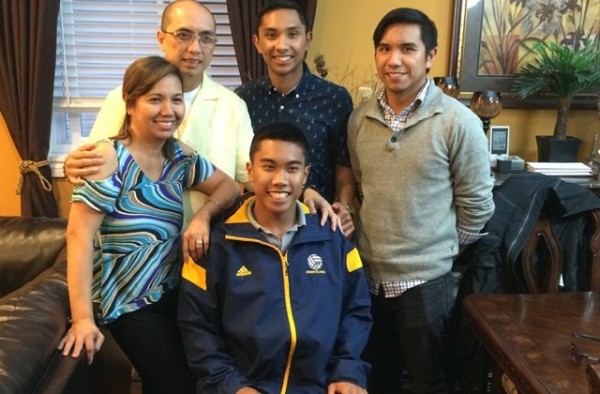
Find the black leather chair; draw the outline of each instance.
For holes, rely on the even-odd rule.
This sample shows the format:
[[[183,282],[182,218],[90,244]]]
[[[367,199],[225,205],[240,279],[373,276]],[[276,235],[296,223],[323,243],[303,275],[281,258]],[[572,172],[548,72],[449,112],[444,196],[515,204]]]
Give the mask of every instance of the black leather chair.
[[[0,392],[4,394],[43,393],[130,393],[131,369],[129,362],[108,332],[104,332],[107,339],[91,366],[87,365],[85,356],[76,359],[62,356],[56,347],[68,328],[69,305],[66,278],[66,248],[65,237],[66,221],[62,219],[7,217],[0,217]]]

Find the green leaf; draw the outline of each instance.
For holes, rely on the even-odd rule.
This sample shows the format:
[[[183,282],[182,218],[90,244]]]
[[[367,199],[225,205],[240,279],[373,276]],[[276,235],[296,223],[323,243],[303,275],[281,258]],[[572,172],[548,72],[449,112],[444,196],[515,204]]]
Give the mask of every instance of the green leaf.
[[[598,48],[598,43],[587,40],[581,48],[577,49],[555,43],[537,43],[532,50],[535,57],[533,61],[521,68],[513,83],[512,89],[518,98],[523,99],[536,94],[549,92],[557,95],[559,99],[572,98],[584,89],[600,84],[600,52]]]

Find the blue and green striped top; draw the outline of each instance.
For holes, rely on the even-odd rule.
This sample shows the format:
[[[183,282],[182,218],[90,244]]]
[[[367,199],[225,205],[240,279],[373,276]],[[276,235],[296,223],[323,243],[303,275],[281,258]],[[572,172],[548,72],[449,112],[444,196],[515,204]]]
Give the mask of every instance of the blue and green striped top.
[[[181,240],[180,235],[183,218],[182,191],[207,180],[215,172],[215,166],[197,154],[187,155],[175,141],[172,161],[166,160],[159,181],[150,180],[141,170],[127,149],[117,140],[114,144],[118,158],[118,167],[110,177],[97,181],[86,180],[85,185],[73,187],[72,202],[82,202],[94,209],[106,213],[100,228],[101,253],[95,253],[92,292],[93,299],[100,302],[101,310],[105,321],[109,323],[125,313],[134,311],[159,300],[164,293],[179,285],[181,265]]]

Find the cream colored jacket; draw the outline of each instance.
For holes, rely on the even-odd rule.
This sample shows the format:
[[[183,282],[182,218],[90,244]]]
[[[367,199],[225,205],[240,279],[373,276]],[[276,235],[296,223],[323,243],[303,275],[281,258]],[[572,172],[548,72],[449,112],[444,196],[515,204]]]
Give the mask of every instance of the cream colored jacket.
[[[182,141],[190,146],[224,172],[240,183],[248,182],[246,164],[249,159],[249,150],[253,132],[246,105],[233,91],[213,81],[205,73],[202,85],[190,107],[186,109],[186,113],[176,136]],[[88,140],[94,142],[116,135],[125,116],[125,107],[122,97],[122,87],[120,86],[109,93],[98,115]],[[187,225],[192,213],[197,211],[205,202],[207,196],[195,191],[184,193],[184,230]]]

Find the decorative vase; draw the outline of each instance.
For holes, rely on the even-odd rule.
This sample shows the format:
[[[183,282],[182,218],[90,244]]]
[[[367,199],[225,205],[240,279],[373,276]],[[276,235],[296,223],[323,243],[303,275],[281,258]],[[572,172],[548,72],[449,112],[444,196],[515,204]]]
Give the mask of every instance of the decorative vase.
[[[453,76],[447,76],[443,77],[433,77],[434,84],[440,88],[446,94],[454,98],[458,98],[460,91],[460,87],[457,78]]]
[[[503,102],[501,92],[490,90],[486,90],[482,91],[474,91],[469,106],[474,113],[479,116],[483,124],[483,130],[486,136],[490,127],[491,119],[495,118],[500,113],[503,108]]]
[[[552,136],[541,136],[536,136],[536,140],[538,149],[538,162],[577,162],[577,154],[582,141],[581,139],[574,137],[568,137],[563,140],[556,139]]]

